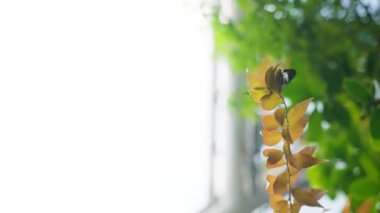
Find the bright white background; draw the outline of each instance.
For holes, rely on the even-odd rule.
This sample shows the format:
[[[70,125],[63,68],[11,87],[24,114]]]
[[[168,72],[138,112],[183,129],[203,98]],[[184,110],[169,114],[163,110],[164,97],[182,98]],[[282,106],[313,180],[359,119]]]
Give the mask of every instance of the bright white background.
[[[199,4],[192,1],[166,0],[157,1],[93,0],[38,1],[19,0],[15,1],[0,1],[0,212],[47,213],[68,212],[72,213],[163,212],[168,213],[195,212],[207,204],[209,134],[210,130],[211,76],[211,38],[207,21],[202,16]]]

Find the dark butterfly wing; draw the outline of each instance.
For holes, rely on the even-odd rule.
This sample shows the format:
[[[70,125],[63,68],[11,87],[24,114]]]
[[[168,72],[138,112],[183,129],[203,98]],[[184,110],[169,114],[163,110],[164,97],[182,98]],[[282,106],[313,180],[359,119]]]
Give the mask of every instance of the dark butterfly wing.
[[[290,83],[292,79],[296,76],[296,70],[294,69],[284,69],[282,72],[282,84],[284,85]]]

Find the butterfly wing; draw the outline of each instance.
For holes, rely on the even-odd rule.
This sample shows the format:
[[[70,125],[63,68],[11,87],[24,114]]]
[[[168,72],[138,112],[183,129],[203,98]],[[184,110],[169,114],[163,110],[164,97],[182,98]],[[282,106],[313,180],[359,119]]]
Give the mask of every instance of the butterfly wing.
[[[283,76],[282,81],[283,85],[285,85],[291,82],[291,81],[296,75],[296,70],[294,69],[284,69],[282,72],[282,78]]]

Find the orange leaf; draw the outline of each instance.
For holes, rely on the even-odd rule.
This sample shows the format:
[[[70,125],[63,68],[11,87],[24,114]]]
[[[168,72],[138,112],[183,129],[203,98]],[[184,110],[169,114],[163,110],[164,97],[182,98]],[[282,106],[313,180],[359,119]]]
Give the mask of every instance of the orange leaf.
[[[275,130],[275,129],[279,128],[280,125],[279,124],[276,120],[274,116],[271,114],[269,115],[267,115],[262,118],[263,128],[267,130]]]
[[[319,189],[311,189],[313,188],[306,189],[296,188],[292,190],[292,193],[295,199],[299,202],[304,205],[316,207],[322,207],[322,206],[318,201],[325,193],[323,190]]]
[[[272,195],[270,194],[274,194],[273,186],[275,179],[276,181],[276,176],[270,175],[267,176],[268,185],[267,189],[266,189],[268,193],[268,194]]]
[[[275,112],[274,116],[276,121],[281,125],[283,124],[284,117],[285,113],[285,109],[283,108],[278,108]]]
[[[276,178],[276,179],[273,184],[273,192],[277,194],[282,194],[288,190],[288,183],[289,177],[287,172],[286,171],[282,173]]]
[[[356,212],[359,213],[370,213],[371,210],[373,205],[372,201],[369,199],[366,200],[358,207]]]
[[[309,98],[295,105],[290,109],[288,113],[289,127],[291,126],[295,126],[295,125],[304,115],[309,104],[313,98]]]
[[[272,92],[268,95],[263,96],[261,99],[260,99],[262,107],[264,110],[268,110],[268,111],[273,109],[281,103],[281,98],[275,93]]]
[[[286,201],[279,201],[277,205],[279,209],[278,210],[279,213],[289,213],[289,203]]]
[[[283,196],[275,194],[271,194],[269,197],[269,206],[275,210],[279,209],[279,205],[278,207],[279,202],[284,201],[285,201],[283,197]]]
[[[279,150],[275,149],[265,149],[263,152],[264,156],[268,157],[267,162],[266,164],[268,168],[272,168],[281,166],[285,164],[285,160],[283,158],[284,153]]]
[[[346,203],[342,212],[343,213],[351,213],[351,204],[350,199],[351,198],[347,197]]]
[[[307,154],[299,152],[299,153],[296,154],[292,156],[292,157],[290,160],[290,164],[299,170],[313,166],[313,165],[325,162],[324,160],[321,160],[313,157]]]
[[[311,156],[315,151],[317,147],[315,146],[308,146],[306,147],[299,152],[299,153],[303,153],[304,154],[309,155]]]
[[[291,137],[289,131],[289,129],[287,128],[283,128],[282,131],[281,136],[282,134],[282,136],[287,143],[288,144],[292,144],[294,142]]]
[[[283,159],[281,159],[281,160],[274,164],[269,164],[267,161],[266,165],[268,169],[280,167],[284,166],[286,163],[287,162]]]
[[[294,213],[298,213],[299,212],[302,205],[296,200],[295,200],[293,204],[291,204],[292,211],[290,212]]]
[[[264,144],[268,146],[273,146],[277,144],[281,141],[282,138],[281,133],[275,130],[268,131],[264,129],[261,133],[262,133],[262,136]]]
[[[308,118],[306,116],[302,116],[297,122],[292,124],[293,125],[289,125],[289,131],[290,137],[292,142],[296,141],[301,135],[302,134],[305,127],[308,121]]]
[[[276,179],[273,184],[273,192],[276,194],[281,194],[287,191],[289,187],[289,175],[287,169],[279,175]],[[296,169],[290,167],[290,183],[291,185],[294,184],[297,179],[298,174]]]

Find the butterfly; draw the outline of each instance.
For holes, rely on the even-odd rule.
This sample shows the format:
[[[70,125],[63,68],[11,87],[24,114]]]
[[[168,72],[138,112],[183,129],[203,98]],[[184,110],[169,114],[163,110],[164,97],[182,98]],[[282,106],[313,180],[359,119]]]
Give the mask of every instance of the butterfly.
[[[284,85],[289,84],[296,75],[296,70],[294,69],[280,69],[281,76],[281,80],[282,86],[286,86]]]
[[[277,66],[273,66],[268,69],[268,70],[265,75],[265,80],[266,84],[270,89],[271,90],[279,94],[280,94],[284,86],[290,83],[293,78],[295,77],[296,73],[295,69],[282,69]]]

